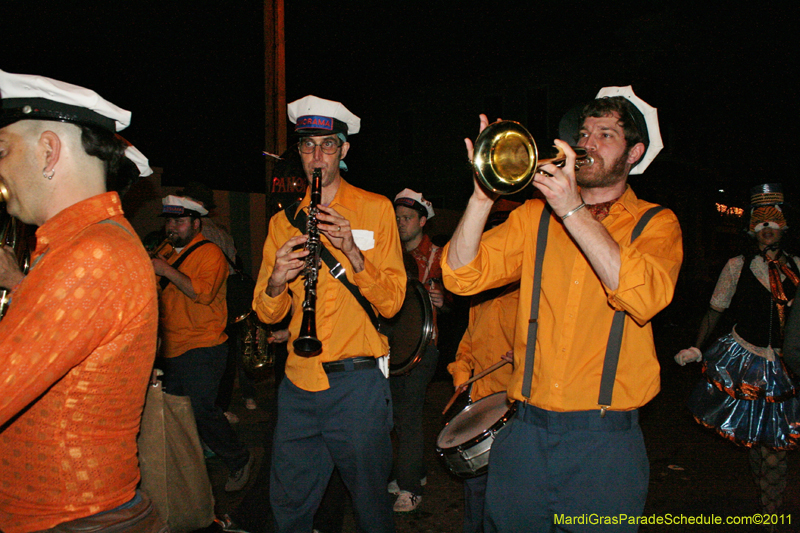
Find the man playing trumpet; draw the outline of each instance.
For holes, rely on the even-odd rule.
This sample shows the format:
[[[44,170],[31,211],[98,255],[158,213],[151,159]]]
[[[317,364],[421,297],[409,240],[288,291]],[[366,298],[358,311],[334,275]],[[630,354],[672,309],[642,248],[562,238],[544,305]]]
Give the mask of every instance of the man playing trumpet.
[[[605,89],[583,109],[578,145],[586,150],[595,162],[575,172],[575,153],[565,141],[555,141],[568,156],[564,169],[545,164],[533,182],[546,200],[530,200],[512,212],[507,222],[481,235],[494,200],[477,182],[464,215],[445,251],[444,283],[451,292],[467,295],[520,280],[521,285],[514,348],[514,369],[507,395],[518,402],[517,414],[498,435],[492,447],[486,493],[485,531],[549,531],[559,519],[585,514],[641,516],[648,486],[649,467],[638,422],[638,410],[659,391],[659,370],[649,320],[671,301],[682,258],[681,234],[677,219],[668,209],[655,214],[632,243],[633,229],[653,205],[637,198],[627,183],[629,173],[643,171],[661,147],[655,111],[635,96],[629,87]],[[615,311],[625,313],[616,372],[603,373]],[[541,256],[542,269],[535,269],[537,244],[548,244]],[[622,524],[603,531],[636,531],[636,525]],[[535,275],[540,274],[541,289],[534,292]],[[487,126],[486,116],[481,115],[481,130]],[[472,143],[467,140],[468,154],[472,158]],[[533,296],[539,297],[539,306],[532,305]]]

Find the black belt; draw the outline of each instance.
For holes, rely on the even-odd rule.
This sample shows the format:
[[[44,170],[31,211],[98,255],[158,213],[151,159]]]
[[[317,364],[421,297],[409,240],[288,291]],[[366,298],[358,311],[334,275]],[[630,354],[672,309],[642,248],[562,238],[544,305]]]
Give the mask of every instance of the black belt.
[[[344,371],[353,371],[371,369],[377,367],[377,360],[373,357],[355,357],[336,361],[326,362],[321,365],[327,374]]]

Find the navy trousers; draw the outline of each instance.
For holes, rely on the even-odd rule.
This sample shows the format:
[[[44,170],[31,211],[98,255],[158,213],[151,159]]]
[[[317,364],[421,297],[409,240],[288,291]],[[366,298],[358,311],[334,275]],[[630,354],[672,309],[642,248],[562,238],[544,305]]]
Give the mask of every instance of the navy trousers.
[[[420,481],[426,474],[424,455],[423,410],[427,388],[436,371],[439,355],[438,348],[433,344],[429,344],[418,365],[407,374],[390,377],[393,408],[394,431],[397,437],[397,456],[392,473],[392,478],[397,480],[399,488],[417,495],[422,495],[423,491]]]
[[[639,527],[628,523],[604,525],[589,522],[595,517],[641,516],[644,508],[649,478],[649,465],[638,420],[638,411],[608,412],[601,418],[598,411],[554,412],[520,404],[513,420],[499,432],[492,446],[489,463],[484,528],[486,533],[573,532],[635,532]]]
[[[365,370],[345,371],[328,374],[330,389],[317,392],[301,390],[287,378],[283,379],[278,391],[278,414],[274,436],[270,482],[270,501],[276,524],[276,533],[311,532],[314,515],[325,491],[334,466],[339,470],[343,482],[351,495],[357,524],[366,533],[391,533],[395,531],[390,497],[385,490],[391,466],[391,447],[392,407],[388,381],[377,367]]]
[[[484,510],[485,494],[488,475],[484,474],[471,478],[464,479],[464,487],[465,509],[464,516],[463,533],[483,533]]]
[[[164,390],[170,394],[190,397],[199,437],[213,452],[223,460],[231,473],[240,469],[248,462],[249,454],[247,449],[239,440],[220,407],[216,405],[218,390],[227,362],[227,344],[223,343],[217,346],[192,349],[177,357],[159,359],[158,365],[164,372],[162,379]]]

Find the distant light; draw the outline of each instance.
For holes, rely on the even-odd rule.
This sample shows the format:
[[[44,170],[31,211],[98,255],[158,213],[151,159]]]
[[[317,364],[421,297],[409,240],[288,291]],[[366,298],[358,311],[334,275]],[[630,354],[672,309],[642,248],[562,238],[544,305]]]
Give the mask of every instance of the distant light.
[[[719,189],[718,192],[723,193],[725,192],[724,189]]]
[[[741,217],[744,215],[744,211],[742,208],[738,207],[723,205],[725,204],[716,203],[717,210],[720,214],[732,216],[737,217]]]

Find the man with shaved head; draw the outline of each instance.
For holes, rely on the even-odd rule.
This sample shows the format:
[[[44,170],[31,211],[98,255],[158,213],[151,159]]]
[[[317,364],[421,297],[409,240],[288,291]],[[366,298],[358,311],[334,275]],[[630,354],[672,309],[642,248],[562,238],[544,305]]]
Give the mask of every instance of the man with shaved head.
[[[7,533],[19,533],[61,527],[79,529],[115,527],[127,531],[160,531],[165,527],[147,496],[135,489],[139,481],[136,439],[156,346],[157,302],[154,271],[139,238],[123,215],[118,194],[106,191],[106,179],[118,177],[120,165],[132,151],[116,133],[130,123],[130,113],[109,103],[90,90],[43,77],[0,72],[0,193],[10,215],[27,224],[38,226],[30,270],[24,275],[11,248],[0,245],[0,287],[10,291],[10,303],[0,326],[0,455],[6,459],[0,465],[0,529]],[[144,174],[148,168],[144,157],[130,156]]]

